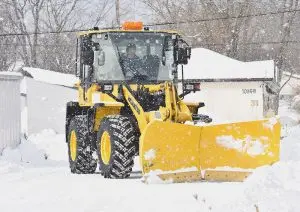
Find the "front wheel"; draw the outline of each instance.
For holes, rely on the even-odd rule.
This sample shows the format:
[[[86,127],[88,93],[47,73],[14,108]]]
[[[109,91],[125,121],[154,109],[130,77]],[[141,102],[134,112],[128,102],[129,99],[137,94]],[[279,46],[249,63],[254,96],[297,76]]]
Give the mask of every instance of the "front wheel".
[[[134,163],[134,158],[136,151],[136,142],[139,142],[135,132],[134,126],[128,117],[123,116],[117,115],[119,116],[109,116],[104,118],[101,122],[99,130],[97,134],[97,151],[99,162],[100,170],[102,175],[106,178],[125,178],[129,177],[133,167]]]
[[[91,145],[88,139],[88,129],[86,124],[87,122],[86,116],[80,116],[76,116],[71,120],[68,132],[68,148],[69,162],[70,168],[72,173],[81,174],[90,174],[95,172],[97,164],[96,160],[93,158]]]

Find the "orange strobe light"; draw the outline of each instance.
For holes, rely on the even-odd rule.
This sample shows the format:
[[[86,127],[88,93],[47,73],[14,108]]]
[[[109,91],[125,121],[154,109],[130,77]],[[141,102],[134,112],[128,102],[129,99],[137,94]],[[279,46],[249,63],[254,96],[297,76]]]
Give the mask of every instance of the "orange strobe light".
[[[142,30],[143,28],[143,22],[124,22],[122,26],[123,30]]]

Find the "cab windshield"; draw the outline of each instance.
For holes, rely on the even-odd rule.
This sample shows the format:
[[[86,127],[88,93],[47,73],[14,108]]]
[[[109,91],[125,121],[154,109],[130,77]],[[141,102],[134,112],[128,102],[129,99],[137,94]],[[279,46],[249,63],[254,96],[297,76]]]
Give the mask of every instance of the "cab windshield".
[[[94,56],[93,73],[95,81],[129,81],[133,80],[146,81],[167,81],[173,79],[172,73],[174,66],[173,46],[172,35],[167,33],[135,32],[124,32],[122,33],[111,32],[103,34],[95,34],[92,38],[94,44]]]

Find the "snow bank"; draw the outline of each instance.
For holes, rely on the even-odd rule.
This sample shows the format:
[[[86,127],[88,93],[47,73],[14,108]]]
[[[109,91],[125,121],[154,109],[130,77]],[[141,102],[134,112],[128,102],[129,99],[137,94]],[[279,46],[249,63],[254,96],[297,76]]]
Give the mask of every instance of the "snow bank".
[[[74,87],[75,84],[79,81],[77,77],[74,75],[70,74],[66,74],[43,69],[27,67],[23,67],[22,69],[27,72],[36,80],[41,82],[45,82],[50,84],[61,85],[69,87]]]
[[[50,130],[43,130],[41,133],[32,135],[27,139],[29,140],[22,139],[21,143],[18,147],[13,149],[9,148],[4,149],[2,154],[0,158],[0,161],[4,161],[11,164],[19,165],[32,166],[36,167],[52,165],[54,166],[66,164],[67,153],[67,146],[65,142],[61,142],[63,135],[57,135],[54,131],[49,129]]]
[[[291,130],[291,134],[286,138],[282,140],[280,161],[272,166],[266,166],[255,170],[253,174],[249,176],[245,183],[244,196],[236,207],[236,211],[249,211],[244,209],[246,208],[250,210],[255,204],[259,209],[259,211],[268,212],[276,212],[289,211],[293,212],[300,211],[300,206],[299,202],[300,196],[300,140],[300,125]]]

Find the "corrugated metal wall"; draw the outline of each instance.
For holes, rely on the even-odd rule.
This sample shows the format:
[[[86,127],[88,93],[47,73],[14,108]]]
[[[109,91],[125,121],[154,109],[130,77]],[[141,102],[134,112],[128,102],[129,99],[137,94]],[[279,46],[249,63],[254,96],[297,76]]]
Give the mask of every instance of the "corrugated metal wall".
[[[21,130],[21,111],[20,88],[20,83],[21,77],[11,76],[7,75],[3,75],[2,76],[0,72],[0,155],[4,148],[9,146],[13,147],[17,146],[20,142]]]

